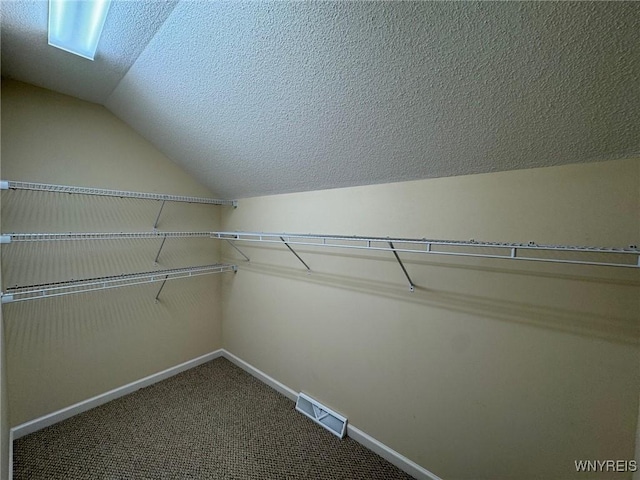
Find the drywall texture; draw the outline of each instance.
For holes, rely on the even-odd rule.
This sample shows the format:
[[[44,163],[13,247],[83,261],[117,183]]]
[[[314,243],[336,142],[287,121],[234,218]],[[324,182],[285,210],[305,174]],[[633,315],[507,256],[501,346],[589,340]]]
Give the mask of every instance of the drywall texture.
[[[9,456],[10,448],[8,404],[6,369],[6,362],[4,332],[4,323],[1,308],[0,310],[0,478],[5,479],[9,477]]]
[[[179,3],[104,104],[215,193],[231,198],[485,172],[611,159],[640,152],[640,54],[640,2],[215,2],[187,1]]]
[[[8,375],[10,423],[16,425],[212,351],[221,347],[219,277],[211,275],[167,282],[157,305],[154,301],[159,283],[3,305]],[[4,179],[211,197],[207,189],[198,184],[103,107],[13,81],[2,82],[2,171]],[[2,247],[3,285],[26,285],[176,267],[216,263],[218,255],[216,245],[206,239],[168,239],[156,266],[154,262],[161,240],[12,243]],[[160,207],[159,201],[126,199],[9,190],[2,193],[2,232],[86,232],[151,231]],[[166,203],[158,224],[159,231],[208,231],[218,226],[220,206]]]
[[[223,278],[223,347],[290,387],[309,394],[349,417],[349,422],[439,476],[449,480],[466,480],[606,478],[600,474],[575,473],[574,459],[633,459],[638,408],[639,372],[640,275],[635,269],[549,264],[505,260],[401,255],[417,287],[412,294],[392,254],[295,248],[312,269],[311,275],[284,246],[239,244],[252,261],[246,263],[230,248],[222,255],[239,263],[237,275]],[[640,162],[635,159],[244,199],[236,210],[223,213],[223,228],[230,230],[366,235],[585,245],[626,246],[640,239]],[[607,478],[632,478],[629,474],[610,474]]]
[[[6,366],[5,344],[4,335],[4,323],[2,311],[0,307],[0,479],[5,479],[9,478],[9,453],[10,449],[9,434],[8,398],[7,391]],[[0,285],[2,285],[2,273],[0,268]],[[0,214],[0,231],[1,233],[2,219]],[[0,172],[2,171],[1,164],[1,150],[0,153]],[[0,198],[0,209],[1,207],[1,196]],[[0,257],[1,255],[1,246],[0,248]]]
[[[156,0],[112,1],[94,60],[90,61],[78,56],[50,46],[48,42],[48,2],[17,0],[3,3],[0,10],[2,54],[2,75],[97,103],[104,102],[175,7],[177,0]]]
[[[3,319],[1,309],[0,311],[0,478],[5,479],[9,477],[9,457],[10,447],[9,426],[8,401],[6,371],[6,363]]]

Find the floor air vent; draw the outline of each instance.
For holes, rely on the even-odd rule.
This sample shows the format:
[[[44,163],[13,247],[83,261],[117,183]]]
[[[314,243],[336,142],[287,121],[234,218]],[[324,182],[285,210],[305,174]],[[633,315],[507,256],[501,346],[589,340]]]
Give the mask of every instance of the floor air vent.
[[[311,398],[303,393],[299,393],[296,404],[296,410],[302,413],[334,434],[341,438],[345,437],[346,431],[347,419],[341,415],[335,412]]]

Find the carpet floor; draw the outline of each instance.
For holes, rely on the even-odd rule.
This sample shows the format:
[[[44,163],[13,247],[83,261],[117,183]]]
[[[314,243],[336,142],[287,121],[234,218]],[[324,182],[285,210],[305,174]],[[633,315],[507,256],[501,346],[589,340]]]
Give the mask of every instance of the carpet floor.
[[[348,437],[341,440],[296,411],[293,402],[222,357],[14,441],[14,480],[65,479],[249,479],[388,480],[413,478]]]

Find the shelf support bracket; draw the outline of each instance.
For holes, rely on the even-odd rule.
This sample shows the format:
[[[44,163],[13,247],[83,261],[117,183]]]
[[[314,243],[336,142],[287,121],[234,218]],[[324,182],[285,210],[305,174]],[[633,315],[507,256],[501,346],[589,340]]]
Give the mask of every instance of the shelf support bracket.
[[[298,259],[306,268],[308,272],[312,272],[310,268],[294,250],[285,240],[281,235],[280,238],[282,241],[287,247]]]
[[[238,252],[247,260],[245,261],[250,261],[249,257],[242,252],[231,240],[227,239],[225,240]]]
[[[159,256],[166,240],[167,236],[165,235],[163,238],[161,245],[159,249],[155,258],[154,262],[157,266],[158,262]]]
[[[395,249],[394,244],[390,241],[389,240],[389,245],[393,253],[401,268],[409,283],[410,287],[410,291],[412,292],[415,290],[415,286],[406,269],[398,254]]]
[[[164,287],[169,276],[167,274],[159,289],[155,298],[155,303],[159,303],[159,297]]]
[[[153,227],[155,231],[157,228],[158,224],[163,208],[165,204],[165,200],[163,200],[159,211],[157,216]]]

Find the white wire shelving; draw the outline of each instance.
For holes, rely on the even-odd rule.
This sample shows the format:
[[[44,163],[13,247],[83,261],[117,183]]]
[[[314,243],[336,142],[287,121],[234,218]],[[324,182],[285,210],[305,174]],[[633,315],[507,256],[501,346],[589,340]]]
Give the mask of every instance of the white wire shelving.
[[[226,241],[249,262],[250,258],[236,246],[234,242],[244,242],[284,244],[311,273],[311,268],[291,246],[296,246],[383,251],[392,253],[402,269],[412,292],[415,286],[399,255],[400,253],[487,258],[567,264],[632,268],[640,268],[640,250],[636,244],[623,248],[559,245],[540,245],[533,242],[525,243],[512,243],[446,240],[364,236],[226,231],[222,232],[151,232],[60,233],[15,233],[0,235],[1,243],[57,241],[160,238],[162,242],[155,259],[156,264],[167,237],[206,237]],[[2,303],[88,291],[104,288],[172,279],[201,274],[196,268],[204,268],[205,274],[231,270],[237,271],[237,265],[218,264],[211,266],[149,272],[137,274],[27,287],[11,287],[2,295]],[[205,269],[216,270],[210,272]]]
[[[138,192],[89,187],[48,184],[30,182],[5,180],[0,182],[0,190],[28,190],[61,193],[91,195],[115,197],[180,202],[220,205],[237,207],[237,200],[230,200],[166,194]]]
[[[23,286],[8,287],[1,295],[2,304],[8,303],[47,298],[114,288],[158,282],[163,282],[155,298],[157,302],[166,281],[203,275],[237,271],[237,266],[230,264],[212,264],[208,265],[126,274],[60,282]]]
[[[471,257],[585,265],[633,268],[640,268],[640,250],[636,244],[625,248],[557,245],[539,245],[533,242],[522,243],[481,242],[473,240],[464,241],[404,238],[283,233],[245,232],[212,232],[211,237],[231,242],[249,242],[285,244],[310,272],[310,267],[293,249],[291,245],[311,247],[328,247],[332,248],[386,251],[393,253],[409,283],[412,292],[414,288],[414,284],[398,254],[403,253]]]
[[[163,239],[155,257],[154,263],[157,265],[161,253],[167,238],[194,238],[211,237],[211,232],[166,232],[154,230],[149,232],[110,232],[88,233],[73,232],[65,233],[18,233],[4,234],[0,235],[0,244],[10,244],[16,242],[38,242],[61,241],[100,240],[143,239]]]
[[[233,242],[254,242],[309,246],[367,250],[379,250],[392,252],[491,258],[545,262],[640,268],[640,250],[636,244],[621,248],[562,245],[540,245],[533,242],[522,243],[481,242],[473,240],[439,240],[423,238],[369,237],[349,235],[249,232],[167,232],[155,230],[146,232],[73,232],[51,233],[10,233],[0,235],[0,243],[61,241],[76,240],[103,240],[163,238],[210,238],[227,241],[235,246]],[[589,258],[582,260],[574,258],[576,254],[591,255],[596,254],[616,257],[616,261],[611,261]],[[531,252],[553,252],[556,256],[552,258],[531,256]],[[571,258],[563,258],[562,254],[567,254]],[[624,256],[624,261],[620,261],[620,256]]]
[[[211,232],[174,232],[150,231],[148,232],[110,232],[88,233],[72,232],[66,233],[13,233],[0,235],[0,243],[7,244],[15,242],[32,242],[55,241],[94,240],[106,240],[119,239],[180,238],[211,237]]]
[[[211,237],[210,232],[161,232],[156,229],[166,201],[201,204],[220,205],[237,207],[237,201],[211,198],[118,190],[100,188],[2,180],[0,184],[0,190],[21,190],[127,198],[162,201],[161,205],[151,232],[54,233],[13,233],[0,235],[0,243],[59,241],[130,239],[145,239],[154,238],[163,239],[155,259],[156,263],[167,238]],[[137,273],[35,285],[8,287],[4,292],[0,292],[2,303],[7,303],[58,296],[153,282],[163,282],[156,296],[156,302],[167,280],[230,271],[237,271],[237,266],[228,264],[208,265]]]
[[[472,240],[445,240],[390,237],[356,236],[313,234],[251,232],[228,231],[218,232],[174,232],[153,230],[146,232],[108,232],[88,233],[80,232],[46,233],[10,233],[0,235],[0,243],[58,241],[89,240],[172,238],[208,238],[226,240],[237,249],[234,242],[251,242],[285,244],[294,252],[291,245],[353,249],[450,256],[476,257],[558,263],[636,268],[640,268],[640,249],[636,244],[623,248],[537,244],[533,242],[522,243],[483,242]],[[553,257],[534,256],[535,252],[553,253]],[[575,255],[584,255],[585,259],[578,259]]]
[[[540,245],[533,242],[523,243],[480,242],[473,240],[444,240],[383,237],[349,236],[317,234],[273,233],[253,232],[232,232],[211,232],[209,236],[219,239],[234,241],[271,243],[286,243],[291,245],[389,251],[425,254],[480,257],[537,261],[559,263],[569,263],[640,268],[640,249],[635,245],[623,248],[557,245]],[[624,255],[632,258],[634,262],[613,262],[590,260],[578,260],[562,258],[539,258],[527,254],[535,251],[566,253]],[[498,249],[506,252],[502,254],[481,252],[480,249]],[[461,250],[443,250],[442,247],[453,247]],[[461,251],[464,249],[477,251]]]

